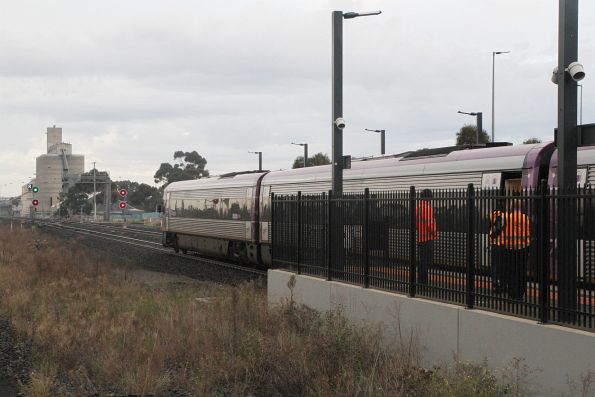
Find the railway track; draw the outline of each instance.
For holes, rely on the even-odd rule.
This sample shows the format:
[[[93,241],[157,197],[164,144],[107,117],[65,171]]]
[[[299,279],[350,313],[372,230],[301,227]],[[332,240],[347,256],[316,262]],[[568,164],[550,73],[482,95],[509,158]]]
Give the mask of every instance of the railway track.
[[[267,270],[244,266],[229,262],[192,254],[176,253],[172,250],[163,247],[161,243],[161,233],[153,230],[146,230],[135,227],[126,227],[96,223],[64,222],[15,218],[14,221],[30,223],[46,229],[80,236],[104,242],[112,246],[116,244],[121,247],[129,247],[141,250],[146,253],[150,252],[164,255],[169,258],[192,262],[199,265],[194,270],[199,273],[201,269],[200,265],[213,267],[240,275],[261,278],[266,278]],[[10,221],[10,218],[3,218],[4,221]]]
[[[141,240],[146,240],[157,243],[161,246],[161,232],[156,230],[150,230],[127,226],[128,225],[118,225],[99,223],[85,223],[68,221],[70,222],[61,222],[58,224],[62,225],[69,226],[81,229],[99,232],[126,237],[134,237]]]

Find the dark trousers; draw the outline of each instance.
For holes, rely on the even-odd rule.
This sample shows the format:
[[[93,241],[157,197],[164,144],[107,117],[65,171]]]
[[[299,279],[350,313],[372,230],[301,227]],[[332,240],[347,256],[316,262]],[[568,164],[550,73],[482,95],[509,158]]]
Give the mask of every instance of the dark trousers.
[[[428,278],[428,270],[433,263],[434,245],[434,241],[431,240],[418,244],[419,250],[419,259],[420,257],[419,267],[418,282],[421,284],[427,284]]]
[[[502,275],[502,271],[504,248],[497,245],[491,245],[491,268],[492,284],[492,288],[494,292],[498,293],[503,291],[505,287],[504,282]]]
[[[519,299],[523,298],[526,292],[527,272],[528,248],[521,249],[503,249],[504,253],[504,267],[503,275],[506,281],[506,290],[509,296],[514,299]]]

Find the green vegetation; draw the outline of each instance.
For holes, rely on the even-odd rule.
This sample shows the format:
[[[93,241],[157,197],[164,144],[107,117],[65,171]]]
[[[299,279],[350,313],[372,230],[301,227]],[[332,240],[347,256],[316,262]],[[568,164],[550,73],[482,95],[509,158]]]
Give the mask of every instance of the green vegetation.
[[[327,154],[320,152],[313,155],[315,156],[308,157],[308,166],[314,166],[325,165],[330,164],[330,160]],[[294,160],[292,169],[299,168],[303,168],[304,164],[304,156],[299,156]]]
[[[250,283],[229,287],[189,280],[171,282],[171,276],[158,274],[149,281],[135,277],[135,269],[110,265],[103,259],[79,248],[71,240],[68,249],[59,241],[46,237],[47,242],[41,241],[38,233],[27,231],[11,233],[0,230],[0,312],[9,316],[20,340],[32,346],[33,366],[26,394],[32,397],[67,395],[106,395],[107,391],[139,395],[166,395],[169,389],[185,390],[198,396],[527,396],[526,371],[513,371],[510,377],[500,376],[483,365],[460,363],[448,368],[421,369],[418,344],[413,336],[390,340],[380,329],[355,327],[338,312],[320,314],[292,302],[269,308],[263,288]]]
[[[467,124],[462,127],[456,135],[456,145],[477,144],[477,126]],[[483,129],[479,135],[479,143],[484,144],[490,142],[490,138],[486,131]]]
[[[154,176],[155,183],[162,183],[164,186],[172,182],[187,180],[198,179],[209,176],[209,173],[206,169],[207,160],[195,151],[190,152],[176,151],[173,156],[174,160],[178,162],[173,164],[167,163],[162,163]]]
[[[541,139],[533,137],[534,138],[525,139],[527,140],[523,141],[523,144],[534,144],[541,143],[542,141]]]

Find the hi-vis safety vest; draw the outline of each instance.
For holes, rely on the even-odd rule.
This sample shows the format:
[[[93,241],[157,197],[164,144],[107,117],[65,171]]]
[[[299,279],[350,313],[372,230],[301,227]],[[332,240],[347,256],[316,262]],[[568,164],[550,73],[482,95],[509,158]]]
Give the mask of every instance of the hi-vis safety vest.
[[[421,200],[416,209],[417,231],[417,243],[423,243],[430,241],[437,240],[437,231],[436,222],[432,206],[429,202],[425,200]]]
[[[501,238],[502,233],[504,233],[504,227],[505,223],[504,212],[500,211],[501,210],[497,210],[492,213],[491,218],[491,225],[489,233],[489,239],[491,244],[499,246],[504,245],[504,239]]]
[[[531,241],[530,228],[530,223],[528,217],[520,211],[516,210],[515,211],[509,212],[494,211],[492,215],[492,227],[490,231],[490,239],[491,243],[509,249],[522,249],[528,247]],[[497,222],[501,222],[505,223],[501,227],[501,231],[496,234],[497,228],[495,228]]]

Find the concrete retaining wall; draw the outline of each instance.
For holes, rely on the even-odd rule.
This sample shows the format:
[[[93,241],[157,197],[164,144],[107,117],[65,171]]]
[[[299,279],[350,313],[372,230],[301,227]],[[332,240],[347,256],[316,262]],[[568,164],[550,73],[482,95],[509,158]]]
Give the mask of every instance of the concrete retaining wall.
[[[462,307],[409,297],[402,295],[340,283],[302,275],[297,276],[293,293],[287,285],[293,273],[279,270],[268,270],[268,300],[271,305],[290,299],[292,293],[294,301],[320,311],[340,308],[349,319],[356,323],[372,324],[383,327],[389,337],[398,333],[417,337],[422,351],[424,365],[429,366],[452,363],[454,358],[462,361],[481,362],[486,360],[491,367],[499,369],[509,365],[514,358],[523,358],[531,373],[531,380],[543,395],[557,395],[562,392],[569,392],[568,380],[578,381],[581,376],[595,370],[595,334],[553,325],[540,325],[533,321],[516,318],[479,310],[468,310]]]

